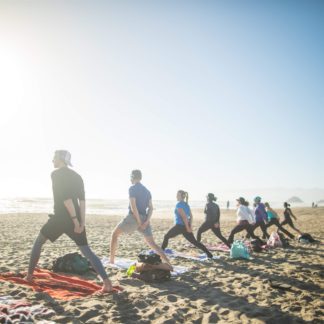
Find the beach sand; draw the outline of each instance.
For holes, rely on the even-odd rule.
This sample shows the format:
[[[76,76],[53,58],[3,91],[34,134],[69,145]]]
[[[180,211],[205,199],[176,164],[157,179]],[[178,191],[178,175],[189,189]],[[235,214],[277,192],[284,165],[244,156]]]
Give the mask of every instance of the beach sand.
[[[277,248],[269,252],[254,253],[251,260],[231,260],[228,252],[214,252],[220,259],[207,263],[178,259],[173,260],[173,264],[191,267],[190,271],[167,282],[156,284],[146,284],[139,280],[126,277],[125,271],[107,268],[111,280],[125,289],[122,293],[102,296],[94,296],[71,301],[54,300],[44,293],[36,293],[27,287],[0,281],[0,295],[8,295],[25,298],[33,304],[41,303],[54,310],[56,314],[45,319],[61,323],[71,322],[76,323],[174,323],[178,322],[199,323],[323,323],[323,287],[323,267],[324,245],[303,245],[294,240],[288,249]],[[18,215],[0,215],[0,272],[26,270],[32,245],[41,227],[47,219],[47,215],[16,214]],[[111,231],[122,217],[87,215],[87,232],[90,246],[100,258],[108,256]],[[324,209],[297,208],[293,210],[298,218],[296,225],[300,229],[313,235],[316,239],[323,240],[324,232]],[[63,235],[57,242],[45,244],[39,264],[43,268],[50,268],[56,258],[70,252],[77,251],[76,245]],[[136,259],[137,254],[146,247],[139,233],[121,237],[117,256]],[[171,210],[169,214],[163,213],[153,215],[152,223],[156,242],[161,245],[163,236],[173,223]],[[223,234],[227,238],[231,228],[235,225],[235,211],[222,211],[221,220]],[[197,251],[189,246],[181,236],[170,240],[169,247],[181,251]],[[292,285],[292,289],[286,291],[269,287],[268,278]],[[195,233],[203,219],[202,210],[194,210],[194,227]],[[203,243],[215,244],[219,240],[209,231],[203,234]],[[235,238],[242,237],[240,232]]]

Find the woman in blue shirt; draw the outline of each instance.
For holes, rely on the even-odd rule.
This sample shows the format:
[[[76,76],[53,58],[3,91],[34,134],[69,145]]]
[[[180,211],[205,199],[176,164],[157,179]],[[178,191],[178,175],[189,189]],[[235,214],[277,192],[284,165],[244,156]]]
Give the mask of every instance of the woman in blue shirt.
[[[208,258],[212,258],[213,257],[209,250],[201,243],[197,241],[192,232],[192,214],[190,208],[188,204],[188,193],[180,189],[177,194],[177,198],[178,202],[175,209],[175,226],[170,229],[164,237],[162,245],[163,251],[167,247],[169,239],[177,236],[181,234],[192,244],[198,248],[205,252]]]

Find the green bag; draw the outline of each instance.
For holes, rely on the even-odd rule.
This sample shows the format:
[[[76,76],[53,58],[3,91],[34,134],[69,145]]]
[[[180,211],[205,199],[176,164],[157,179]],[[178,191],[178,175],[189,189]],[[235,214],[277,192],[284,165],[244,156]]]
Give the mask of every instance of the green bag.
[[[250,257],[249,251],[242,241],[237,240],[232,244],[230,252],[230,257],[236,259],[249,259]]]
[[[90,269],[88,260],[84,257],[78,253],[71,253],[67,254],[62,257],[60,257],[53,262],[53,266],[52,270],[55,272],[61,272],[77,274],[83,274],[89,271]]]

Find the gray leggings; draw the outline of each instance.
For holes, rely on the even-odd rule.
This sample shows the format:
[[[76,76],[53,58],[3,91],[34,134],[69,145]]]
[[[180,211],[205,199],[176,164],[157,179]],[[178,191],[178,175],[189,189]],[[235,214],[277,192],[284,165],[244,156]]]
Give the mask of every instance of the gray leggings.
[[[104,280],[108,278],[108,276],[100,260],[93,252],[88,245],[83,245],[85,246],[78,246],[81,252],[90,262],[92,266],[102,279]],[[28,273],[28,274],[32,274],[33,273],[36,266],[40,257],[41,251],[43,245],[46,241],[47,239],[40,232],[39,234],[35,241],[33,246],[29,264]]]

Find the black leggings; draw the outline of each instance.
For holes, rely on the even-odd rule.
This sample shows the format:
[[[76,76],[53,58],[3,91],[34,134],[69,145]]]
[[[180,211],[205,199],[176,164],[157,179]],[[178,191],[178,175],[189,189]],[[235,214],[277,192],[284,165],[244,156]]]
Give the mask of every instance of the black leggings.
[[[285,218],[285,220],[279,224],[282,226],[283,226],[287,224],[293,229],[298,232],[301,233],[294,225],[294,224],[291,218],[289,217],[290,218]]]
[[[164,237],[163,243],[162,244],[162,248],[163,250],[167,247],[169,239],[177,236],[181,234],[192,244],[198,248],[205,252],[208,257],[208,258],[212,258],[212,254],[210,252],[202,243],[198,242],[192,233],[187,232],[185,226],[181,225],[176,225],[170,229]]]
[[[259,237],[254,234],[252,225],[249,224],[248,221],[241,221],[240,223],[233,228],[228,239],[228,243],[231,244],[232,244],[234,239],[234,235],[244,230],[246,230],[250,237],[251,237],[262,242]]]
[[[279,220],[275,218],[272,218],[268,223],[266,226],[267,228],[273,225],[277,226],[277,228],[289,237],[289,238],[294,239],[294,235],[292,234],[284,228],[283,228],[282,224],[280,224]]]
[[[216,236],[217,237],[228,246],[229,246],[229,244],[227,240],[222,235],[219,227],[217,228],[214,227],[215,223],[207,221],[205,221],[200,227],[198,230],[197,235],[197,241],[200,242],[201,240],[201,234],[211,229]]]
[[[268,238],[271,236],[268,234],[266,229],[267,229],[266,225],[263,220],[258,222],[253,225],[251,225],[253,233],[254,233],[255,230],[259,227],[261,228],[263,235],[263,239]],[[245,237],[250,238],[250,234],[249,234]]]

